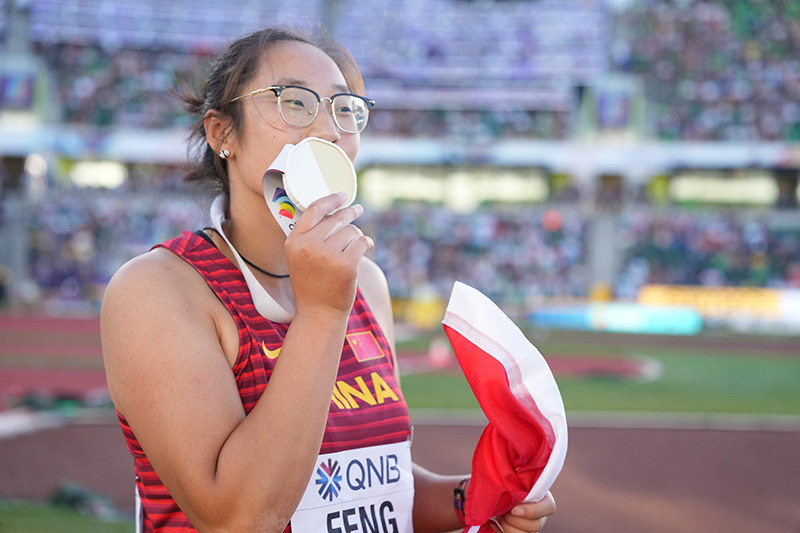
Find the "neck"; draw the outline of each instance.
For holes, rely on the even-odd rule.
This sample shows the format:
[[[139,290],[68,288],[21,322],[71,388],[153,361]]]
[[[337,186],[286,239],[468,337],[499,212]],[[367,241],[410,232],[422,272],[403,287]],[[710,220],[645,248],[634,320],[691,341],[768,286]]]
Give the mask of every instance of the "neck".
[[[279,275],[288,274],[284,246],[286,237],[264,202],[264,198],[258,198],[261,205],[253,207],[232,200],[228,218],[223,226],[228,238],[239,253],[261,269]]]
[[[221,251],[235,265],[242,269],[246,279],[251,274],[256,278],[248,282],[251,291],[265,290],[290,316],[294,315],[295,309],[292,285],[289,278],[274,277],[258,271],[262,268],[277,274],[288,273],[283,245],[285,236],[268,210],[265,210],[270,219],[259,221],[259,217],[242,214],[232,203],[229,218],[223,222],[221,228],[227,238],[236,249],[241,259],[247,257],[250,252],[254,256],[247,259],[254,263],[262,260],[263,267],[254,268],[239,264],[234,255],[221,236],[216,236]],[[251,287],[253,282],[262,285],[258,289]]]

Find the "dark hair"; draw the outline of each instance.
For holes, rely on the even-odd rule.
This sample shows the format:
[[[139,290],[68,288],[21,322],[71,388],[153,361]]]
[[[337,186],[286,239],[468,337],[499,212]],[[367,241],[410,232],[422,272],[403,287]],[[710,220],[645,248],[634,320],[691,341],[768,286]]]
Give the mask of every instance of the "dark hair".
[[[256,75],[261,64],[260,59],[275,43],[287,41],[301,42],[315,46],[327,54],[337,64],[345,79],[349,89],[355,93],[363,94],[364,83],[355,59],[345,48],[330,38],[321,26],[313,32],[279,27],[265,29],[240,38],[229,45],[216,60],[199,94],[186,88],[179,91],[177,95],[185,109],[198,117],[189,134],[190,160],[189,169],[183,181],[207,185],[224,194],[228,204],[230,189],[226,162],[207,144],[204,117],[209,110],[214,110],[222,116],[228,118],[230,126],[225,135],[241,132],[243,122],[241,102],[231,102]]]

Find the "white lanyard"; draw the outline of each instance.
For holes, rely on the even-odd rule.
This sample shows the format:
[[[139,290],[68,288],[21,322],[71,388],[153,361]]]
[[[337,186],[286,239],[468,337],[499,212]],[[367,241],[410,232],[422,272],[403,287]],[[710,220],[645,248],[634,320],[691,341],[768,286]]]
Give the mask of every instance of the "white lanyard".
[[[212,204],[210,213],[212,222],[216,230],[223,238],[232,252],[244,277],[256,309],[262,316],[274,322],[283,323],[290,323],[294,315],[285,309],[264,289],[225,234],[222,228],[222,223],[225,219],[223,208],[224,197],[220,195],[215,198]]]

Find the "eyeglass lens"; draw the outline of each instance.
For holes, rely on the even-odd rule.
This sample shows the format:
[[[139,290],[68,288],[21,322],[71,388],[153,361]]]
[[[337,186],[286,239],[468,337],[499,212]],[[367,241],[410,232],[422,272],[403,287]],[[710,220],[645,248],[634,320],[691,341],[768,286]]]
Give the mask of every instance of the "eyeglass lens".
[[[281,90],[278,101],[280,114],[283,120],[291,125],[302,127],[310,125],[315,118],[318,111],[319,103],[315,94],[307,89],[295,87],[286,87]],[[366,101],[354,95],[341,94],[334,97],[332,104],[334,120],[339,128],[346,132],[355,133],[361,132],[366,126],[369,111]]]

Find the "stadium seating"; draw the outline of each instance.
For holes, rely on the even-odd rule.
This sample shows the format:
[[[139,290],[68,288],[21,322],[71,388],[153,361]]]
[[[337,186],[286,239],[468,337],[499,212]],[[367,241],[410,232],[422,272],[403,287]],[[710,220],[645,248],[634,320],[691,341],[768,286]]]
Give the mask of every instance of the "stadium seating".
[[[377,3],[349,0],[333,3],[338,9],[328,9],[319,1],[264,3],[240,0],[226,5],[225,10],[199,9],[189,2],[175,2],[165,6],[151,0],[130,5],[121,1],[95,0],[33,0],[30,35],[54,72],[63,108],[63,121],[89,124],[157,128],[181,126],[184,118],[168,111],[172,105],[160,91],[176,77],[191,79],[198,69],[187,70],[183,62],[189,54],[189,63],[201,63],[235,36],[281,21],[307,26],[314,20],[328,20],[331,33],[355,54],[369,83],[370,94],[382,103],[376,114],[385,116],[375,121],[377,134],[416,135],[439,131],[448,135],[473,129],[477,137],[511,137],[566,138],[568,114],[574,106],[573,88],[605,71],[609,28],[608,13],[600,2],[559,1],[523,2],[438,0]],[[465,108],[475,111],[466,128],[458,113]],[[410,110],[420,118],[412,122],[402,116]],[[517,21],[512,32],[505,25],[508,20]],[[100,110],[92,95],[102,94]],[[385,35],[403,36],[386,41]],[[509,117],[521,109],[523,116]],[[491,83],[492,97],[485,90]]]
[[[645,82],[657,136],[666,139],[751,141],[766,140],[800,140],[800,69],[796,60],[800,39],[800,5],[794,2],[708,2],[637,2],[621,16],[619,26],[627,29],[615,44],[615,67],[641,76]]]
[[[107,0],[30,0],[30,45],[50,68],[54,101],[59,104],[54,123],[82,131],[169,131],[187,128],[190,120],[165,90],[179,79],[201,78],[211,56],[234,36],[283,21],[305,26],[319,19],[355,55],[366,77],[368,94],[378,101],[365,136],[386,140],[419,138],[461,148],[466,164],[473,157],[497,164],[487,146],[499,145],[538,140],[559,142],[538,145],[546,153],[570,142],[580,102],[577,89],[613,73],[632,74],[643,81],[652,133],[657,140],[779,143],[800,140],[800,68],[794,60],[800,43],[800,8],[789,2],[782,11],[769,2],[741,1],[636,2],[619,12],[600,0],[398,0],[394,2],[298,0],[233,0],[220,9],[182,0],[172,2]],[[800,225],[794,200],[787,214],[768,209],[743,212],[735,208],[651,206],[649,197],[615,189],[614,205],[603,205],[604,191],[574,180],[569,195],[554,194],[543,204],[514,207],[485,205],[469,216],[428,204],[398,203],[385,210],[368,210],[359,224],[379,242],[374,258],[388,273],[392,295],[401,300],[426,291],[445,299],[455,278],[469,283],[499,302],[524,306],[540,299],[586,299],[593,291],[591,249],[605,244],[592,241],[591,229],[598,211],[613,214],[620,262],[611,281],[614,297],[631,300],[645,283],[782,287],[800,287]],[[180,230],[204,226],[196,199],[179,199],[175,167],[141,167],[123,189],[113,193],[74,189],[54,190],[30,213],[30,277],[42,292],[41,297],[96,304],[102,285],[123,261]],[[555,230],[542,223],[545,212],[560,212],[564,223]],[[6,32],[6,0],[0,0],[0,37]],[[656,170],[669,173],[668,161]],[[435,164],[452,164],[445,156]]]
[[[638,208],[629,210],[620,220],[620,240],[625,246],[623,265],[616,281],[616,297],[634,299],[640,288],[646,284],[669,285],[698,285],[716,287],[764,287],[781,289],[800,288],[800,227],[795,216],[792,222],[770,213],[723,210],[682,210],[673,208],[660,210]]]
[[[6,28],[6,0],[0,0],[0,43],[5,38]]]
[[[223,6],[204,5],[184,0],[161,2],[154,0],[143,0],[133,3],[120,0],[31,0],[31,39],[37,42],[97,45],[112,49],[123,48],[142,48],[190,50],[209,47],[217,50],[233,37],[279,22],[291,13],[298,23],[319,20],[321,2],[317,0],[283,0],[267,4],[252,0],[232,0]]]

